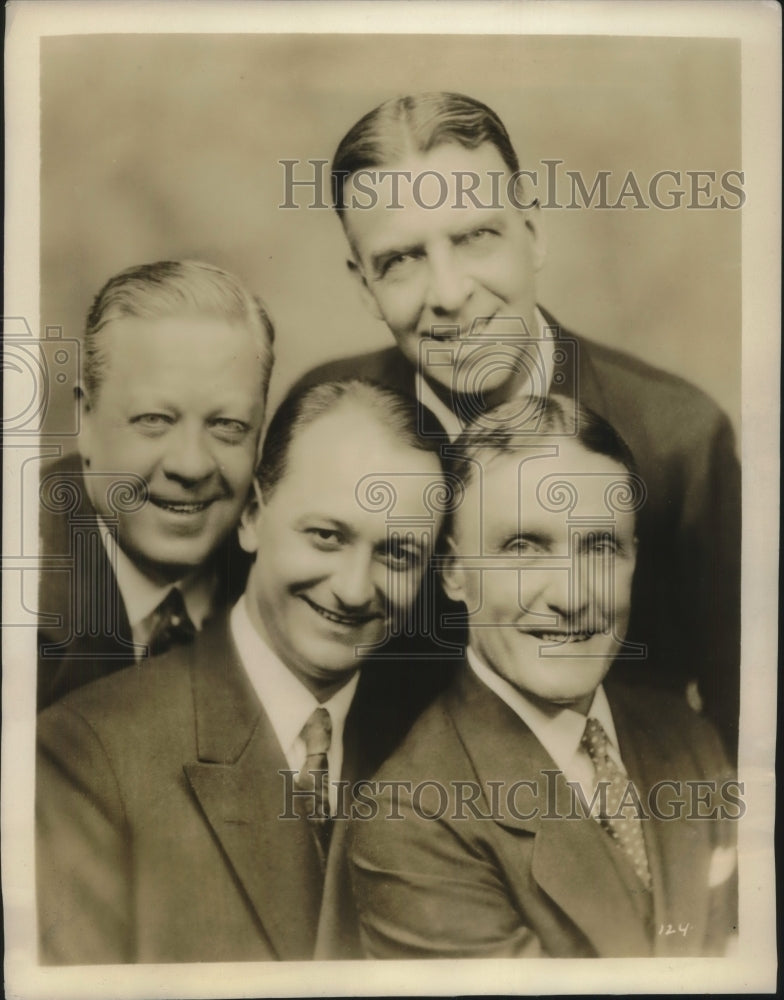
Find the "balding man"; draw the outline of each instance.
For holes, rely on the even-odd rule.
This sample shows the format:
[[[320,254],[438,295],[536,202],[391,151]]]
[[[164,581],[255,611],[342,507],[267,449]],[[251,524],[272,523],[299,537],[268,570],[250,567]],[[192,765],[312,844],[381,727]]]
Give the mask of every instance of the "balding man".
[[[357,921],[347,871],[345,832],[355,792],[395,745],[431,694],[420,669],[374,664],[366,673],[362,659],[407,612],[418,590],[444,515],[430,498],[445,485],[436,448],[417,436],[414,402],[388,389],[351,380],[310,388],[283,402],[267,433],[254,494],[241,519],[240,543],[254,558],[244,595],[228,615],[217,616],[192,643],[74,691],[38,716],[37,867],[41,961],[51,964],[281,960],[360,957]]]

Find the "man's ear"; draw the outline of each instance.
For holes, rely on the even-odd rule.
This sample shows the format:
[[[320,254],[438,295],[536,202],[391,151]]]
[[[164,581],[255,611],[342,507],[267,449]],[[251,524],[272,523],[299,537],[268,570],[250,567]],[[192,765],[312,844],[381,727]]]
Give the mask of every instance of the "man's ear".
[[[240,546],[245,552],[252,553],[256,552],[259,544],[258,533],[260,521],[264,514],[264,503],[258,481],[254,478],[248,499],[242,512],[237,530]]]
[[[515,182],[514,199],[514,207],[523,217],[525,227],[528,232],[532,242],[532,261],[534,272],[538,272],[543,266],[546,255],[546,243],[541,206],[535,190],[531,181],[525,174],[521,174]]]
[[[84,386],[78,385],[74,389],[74,406],[77,412],[77,426],[79,430],[77,441],[77,446],[85,465],[90,466],[92,445],[93,407]]]
[[[359,290],[361,299],[366,309],[377,319],[383,321],[384,318],[373,293],[369,287],[360,264],[353,258],[348,258],[346,262],[349,272],[357,283]]]
[[[534,270],[536,272],[540,271],[545,261],[546,255],[546,238],[543,225],[543,218],[541,208],[537,198],[532,207],[525,210],[526,214],[525,224],[531,236],[532,242],[532,255]]]
[[[465,602],[465,571],[459,564],[455,542],[449,535],[446,540],[446,552],[442,558],[440,568],[443,589],[450,599],[457,602]]]

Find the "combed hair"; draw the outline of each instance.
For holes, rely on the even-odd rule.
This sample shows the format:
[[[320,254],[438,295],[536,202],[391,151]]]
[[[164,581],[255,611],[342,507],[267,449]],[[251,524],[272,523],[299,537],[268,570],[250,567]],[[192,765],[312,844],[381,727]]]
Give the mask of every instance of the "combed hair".
[[[321,417],[347,403],[351,403],[362,408],[384,428],[393,439],[417,450],[433,453],[440,460],[438,442],[432,438],[420,437],[418,433],[418,404],[414,399],[364,378],[347,378],[299,388],[290,393],[279,406],[271,420],[264,439],[261,457],[256,473],[264,500],[268,499],[285,474],[290,447],[301,431]]]
[[[265,402],[274,358],[273,348],[274,328],[268,312],[261,300],[251,294],[235,276],[213,265],[197,261],[186,260],[149,263],[131,267],[110,278],[95,298],[87,317],[84,339],[85,346],[84,385],[88,394],[96,397],[108,359],[99,333],[111,322],[122,318],[159,319],[190,315],[215,318],[246,326],[256,339],[262,380],[262,394]]]
[[[494,111],[480,101],[458,93],[446,92],[427,92],[390,99],[363,116],[346,134],[338,146],[332,164],[333,204],[339,215],[345,210],[344,189],[347,179],[359,170],[390,166],[412,153],[424,154],[438,146],[452,142],[469,149],[475,149],[487,142],[494,146],[511,172],[519,171],[519,160],[503,122]]]
[[[635,459],[627,443],[609,422],[587,407],[571,404],[567,407],[556,395],[545,398],[538,397],[522,410],[518,400],[508,401],[483,414],[463,431],[450,450],[451,463],[450,470],[466,488],[476,474],[477,460],[480,454],[513,454],[522,448],[546,444],[551,436],[562,436],[579,442],[586,450],[608,457],[624,467],[632,475],[638,475]]]

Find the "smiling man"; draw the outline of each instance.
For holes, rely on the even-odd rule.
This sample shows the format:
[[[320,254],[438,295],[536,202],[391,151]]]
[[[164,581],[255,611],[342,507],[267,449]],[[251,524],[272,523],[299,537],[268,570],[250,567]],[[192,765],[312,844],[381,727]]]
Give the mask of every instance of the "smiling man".
[[[431,499],[444,481],[434,446],[417,438],[415,405],[392,391],[360,382],[325,384],[292,396],[277,410],[266,435],[254,496],[242,516],[240,543],[254,558],[244,595],[229,614],[213,621],[191,644],[75,691],[39,716],[37,806],[40,955],[47,964],[255,960],[359,957],[358,925],[347,873],[345,830],[355,783],[370,774],[396,744],[430,695],[418,673],[398,666],[360,669],[364,652],[381,642],[394,619],[405,615],[416,594],[444,516]]]
[[[78,392],[81,415],[79,453],[59,461],[42,475],[40,532],[46,567],[42,573],[39,609],[46,616],[39,632],[39,707],[44,707],[77,686],[191,638],[207,618],[241,591],[248,564],[237,547],[234,531],[249,494],[257,453],[272,362],[273,327],[265,310],[233,276],[207,263],[167,261],[130,268],[109,280],[95,300],[85,325],[83,383]]]
[[[626,354],[567,331],[537,300],[537,276],[546,262],[542,212],[504,124],[491,108],[471,97],[446,91],[396,97],[373,109],[351,127],[340,142],[332,162],[335,205],[351,251],[348,266],[366,306],[391,330],[396,346],[325,364],[304,376],[307,383],[357,373],[402,390],[421,402],[423,432],[454,441],[463,427],[501,402],[530,395],[562,397],[590,408],[614,425],[631,445],[649,494],[637,528],[643,544],[636,576],[629,634],[642,650],[628,675],[703,700],[705,713],[718,725],[730,754],[736,751],[739,712],[740,478],[732,428],[724,412],[695,386]],[[464,637],[438,623],[437,633],[446,641],[462,641]],[[435,619],[446,609],[437,606],[429,611]]]
[[[535,425],[521,422],[514,402],[493,410],[494,429],[469,428],[455,445],[456,475],[465,487],[465,501],[455,513],[443,576],[446,592],[467,607],[470,647],[451,686],[427,709],[377,775],[372,806],[354,826],[353,872],[367,953],[373,957],[600,957],[722,954],[735,924],[732,824],[742,813],[717,734],[705,720],[670,695],[604,680],[624,645],[637,550],[635,513],[645,495],[626,444],[604,420],[581,408],[575,415],[554,398],[537,405]]]

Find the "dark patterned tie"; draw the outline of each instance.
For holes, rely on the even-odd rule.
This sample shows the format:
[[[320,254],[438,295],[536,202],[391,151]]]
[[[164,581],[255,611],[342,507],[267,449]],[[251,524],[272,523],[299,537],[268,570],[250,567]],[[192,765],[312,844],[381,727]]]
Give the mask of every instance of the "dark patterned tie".
[[[609,755],[609,739],[605,730],[597,719],[588,717],[581,743],[594,764],[597,782],[607,783],[606,813],[596,818],[630,860],[636,874],[646,889],[651,889],[651,880],[640,819],[631,803],[626,804],[620,815],[616,816],[631,781]]]
[[[180,590],[176,587],[171,589],[162,602],[155,608],[150,617],[151,625],[148,641],[149,655],[154,656],[160,655],[174,646],[186,644],[193,639],[197,631],[189,616]]]
[[[327,752],[331,744],[332,726],[328,710],[322,707],[317,707],[305,723],[300,735],[306,746],[306,755],[296,783],[300,789],[312,794],[312,799],[307,800],[308,818],[314,831],[322,863],[324,865],[328,848],[331,829],[328,789],[328,763]]]

